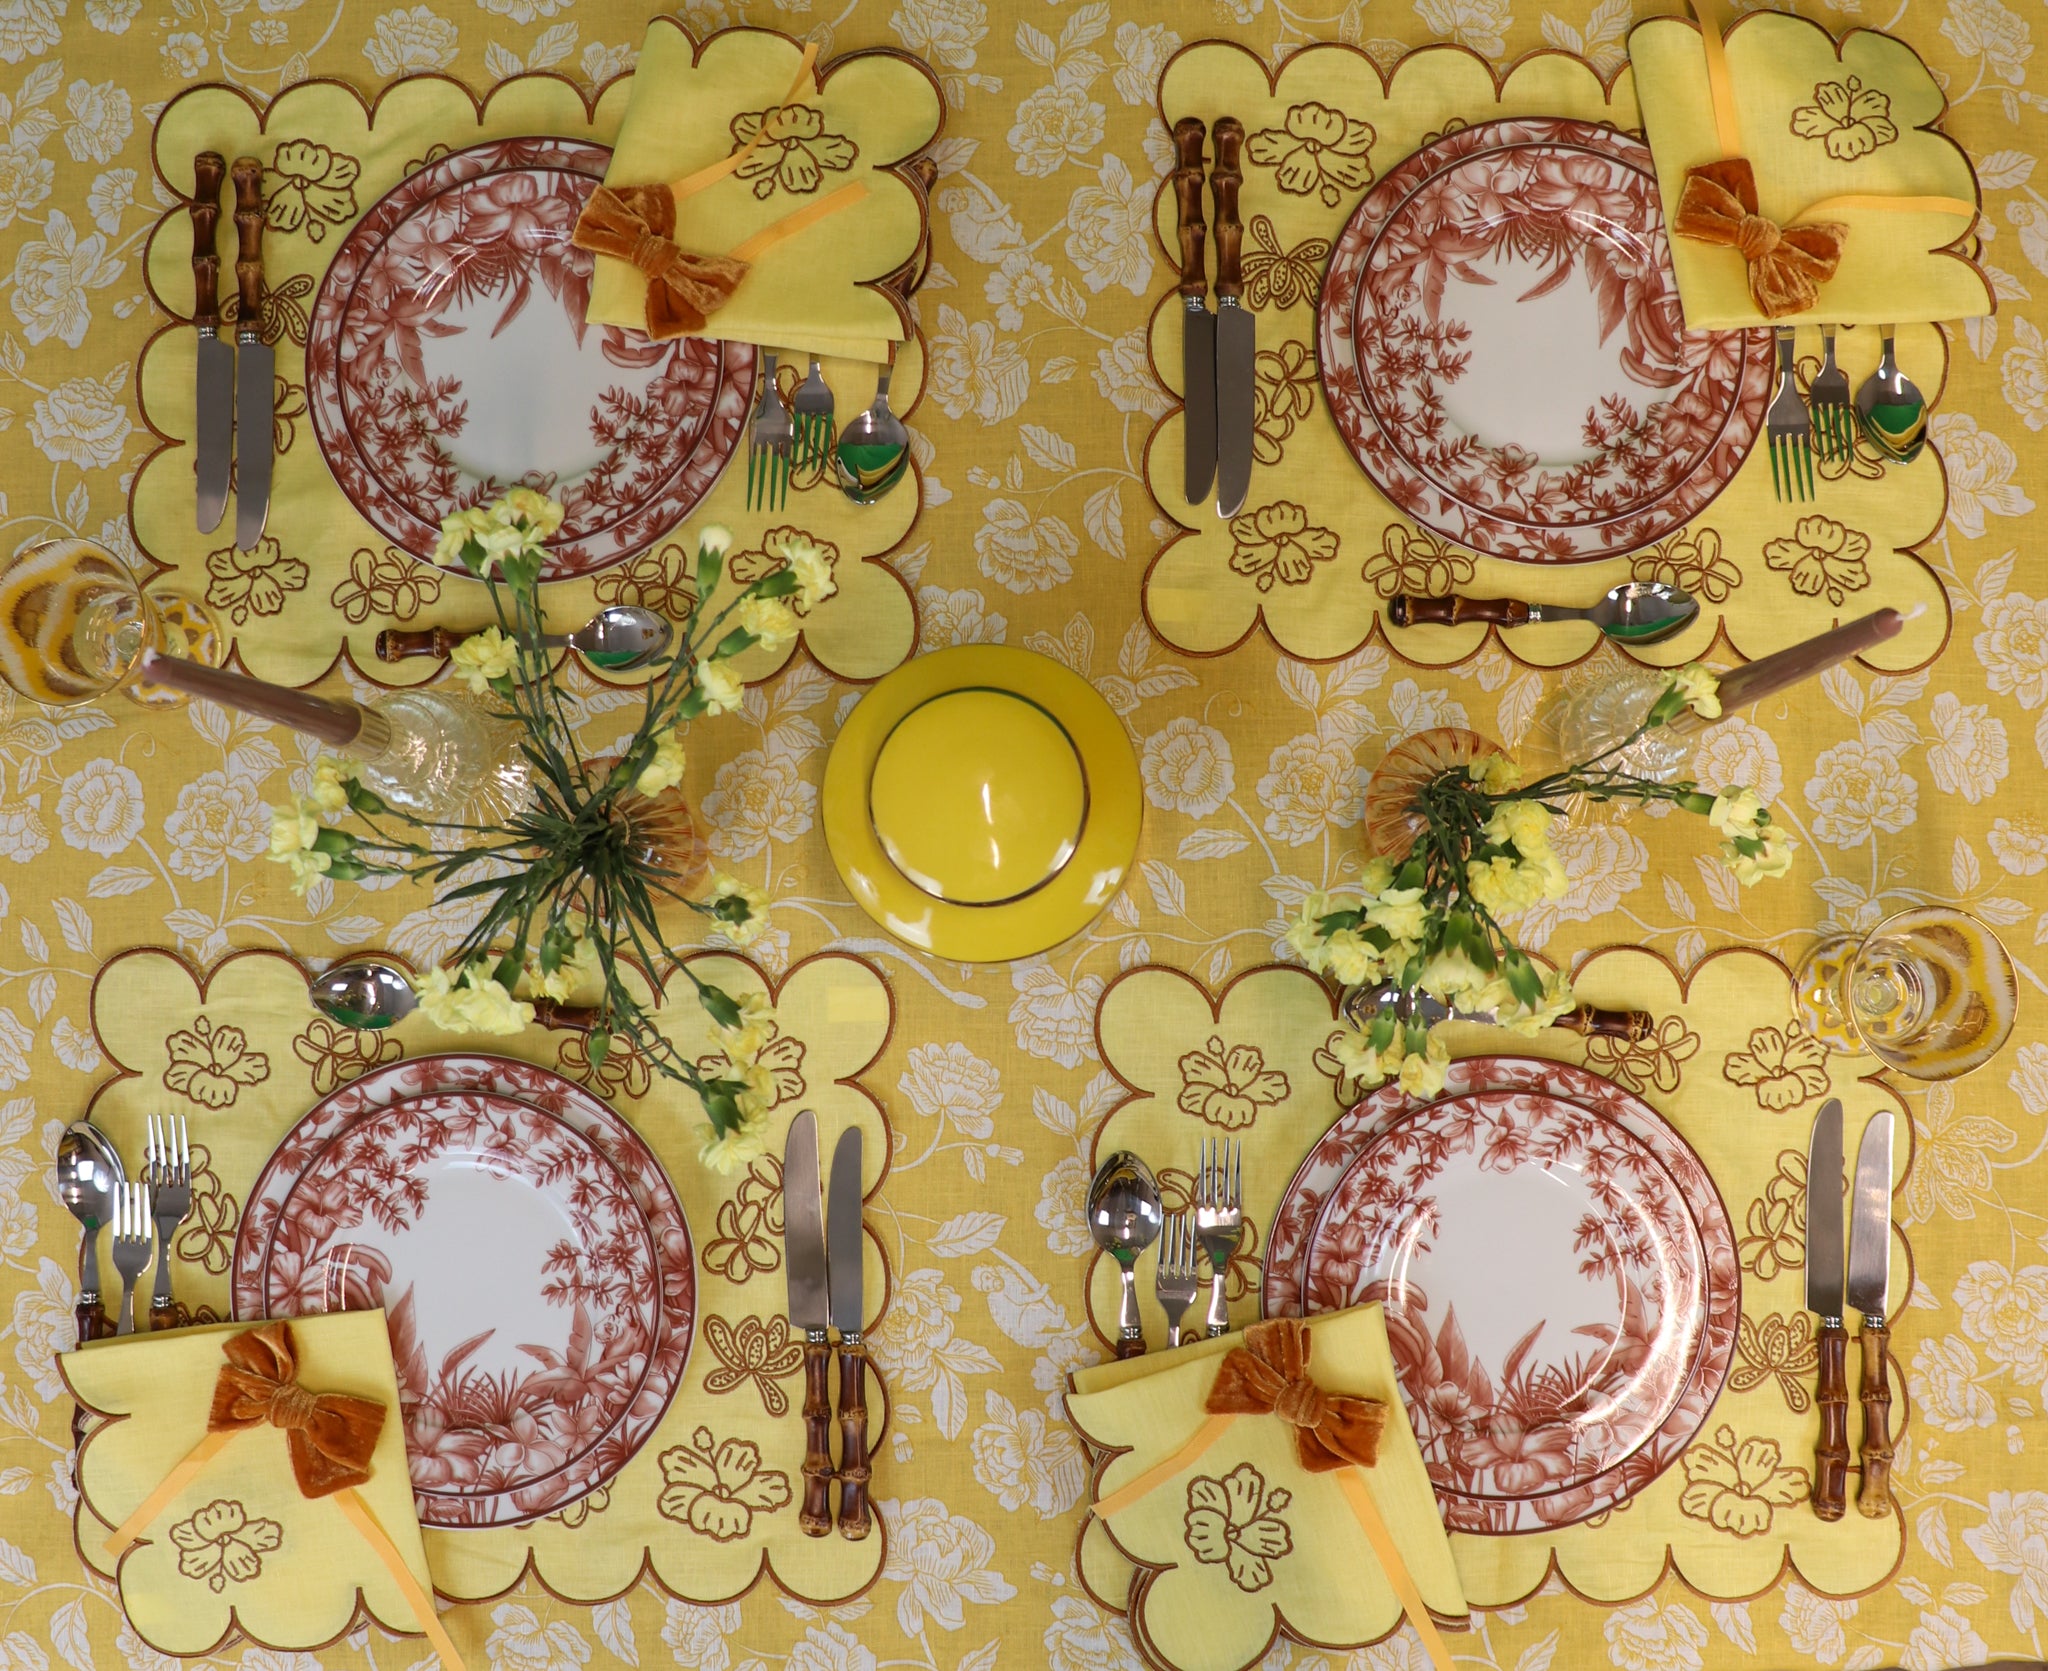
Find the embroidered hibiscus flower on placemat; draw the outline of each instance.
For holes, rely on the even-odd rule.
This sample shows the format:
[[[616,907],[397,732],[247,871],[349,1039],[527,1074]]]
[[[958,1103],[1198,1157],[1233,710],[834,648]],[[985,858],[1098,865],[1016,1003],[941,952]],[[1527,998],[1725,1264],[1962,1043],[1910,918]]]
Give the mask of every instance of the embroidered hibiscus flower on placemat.
[[[324,239],[328,224],[341,225],[359,213],[354,188],[361,170],[357,159],[308,140],[291,140],[278,145],[264,179],[267,225],[283,234],[301,231],[316,244]]]
[[[1852,161],[1898,139],[1898,129],[1889,116],[1889,95],[1877,89],[1864,87],[1858,77],[1851,76],[1844,82],[1818,82],[1814,88],[1814,104],[1795,108],[1790,119],[1791,132],[1802,138],[1821,140],[1829,156],[1840,162]]]
[[[1792,536],[1771,540],[1762,547],[1770,569],[1788,574],[1793,591],[1803,597],[1825,595],[1831,604],[1840,607],[1848,594],[1866,589],[1871,582],[1866,560],[1870,547],[1870,537],[1828,517],[1816,515],[1799,518]]]
[[[696,1428],[691,1443],[663,1451],[658,1460],[666,1486],[657,1500],[659,1514],[719,1543],[734,1542],[750,1534],[755,1513],[776,1512],[791,1501],[791,1488],[787,1474],[763,1467],[760,1449],[749,1441],[734,1439],[717,1441],[707,1427]]]
[[[1316,364],[1308,344],[1286,340],[1275,349],[1258,352],[1255,363],[1254,426],[1253,456],[1261,464],[1269,467],[1281,461],[1284,445],[1300,421],[1308,417],[1314,406],[1317,375]]]
[[[280,613],[288,596],[307,587],[309,568],[303,560],[285,555],[276,536],[264,536],[254,550],[242,550],[232,545],[209,554],[205,562],[210,577],[205,594],[207,603],[228,614],[236,626],[246,625],[251,614],[268,617]]]
[[[1780,1151],[1776,1172],[1748,1208],[1745,1219],[1746,1234],[1738,1241],[1737,1254],[1739,1266],[1767,1282],[1784,1270],[1803,1268],[1806,1215],[1806,1156],[1802,1151]]]
[[[282,1527],[274,1520],[249,1518],[242,1502],[218,1499],[168,1529],[170,1538],[179,1551],[178,1566],[181,1575],[205,1583],[217,1595],[230,1582],[247,1583],[260,1575],[262,1554],[276,1550],[282,1543]]]
[[[1339,537],[1332,529],[1310,526],[1303,506],[1283,501],[1234,517],[1229,528],[1235,546],[1229,564],[1234,572],[1253,579],[1261,592],[1270,591],[1276,580],[1289,585],[1307,584],[1316,563],[1334,559],[1340,546]]]
[[[1266,1067],[1262,1051],[1246,1043],[1226,1048],[1220,1036],[1210,1036],[1205,1047],[1180,1056],[1178,1064],[1183,1083],[1177,1100],[1180,1110],[1228,1131],[1253,1124],[1262,1108],[1278,1105],[1288,1097],[1290,1086],[1286,1074]]]
[[[1357,193],[1374,179],[1369,153],[1376,135],[1370,124],[1317,101],[1289,107],[1282,128],[1263,129],[1251,135],[1246,152],[1253,164],[1274,169],[1280,190],[1293,195],[1318,195],[1326,208],[1335,208],[1348,195]]]
[[[233,1106],[241,1089],[265,1082],[270,1072],[267,1055],[249,1050],[246,1034],[238,1027],[214,1023],[203,1014],[195,1019],[191,1029],[174,1032],[165,1041],[170,1060],[162,1075],[165,1086],[212,1110]]]
[[[759,147],[736,171],[738,178],[751,184],[755,197],[765,199],[778,190],[794,194],[815,193],[826,171],[848,172],[858,155],[858,146],[846,136],[824,131],[822,110],[808,106],[787,106],[782,108],[740,113],[729,124],[737,148],[753,140],[766,127]]]
[[[1291,1531],[1279,1514],[1292,1502],[1289,1490],[1270,1487],[1256,1468],[1245,1462],[1220,1479],[1199,1475],[1188,1485],[1184,1532],[1185,1543],[1202,1564],[1223,1564],[1232,1583],[1248,1593],[1263,1589],[1272,1582],[1272,1563],[1293,1551]]]
[[[1681,1462],[1687,1482],[1680,1496],[1680,1512],[1739,1538],[1759,1537],[1770,1529],[1776,1508],[1806,1501],[1811,1491],[1811,1478],[1805,1469],[1783,1465],[1781,1444],[1775,1439],[1754,1437],[1738,1442],[1732,1427],[1718,1427],[1712,1443],[1689,1448]]]
[[[1759,1107],[1775,1111],[1787,1110],[1826,1092],[1830,1082],[1826,1066],[1827,1050],[1818,1041],[1795,1030],[1784,1031],[1767,1027],[1752,1031],[1747,1052],[1730,1052],[1724,1060],[1724,1076],[1732,1083],[1753,1088]]]

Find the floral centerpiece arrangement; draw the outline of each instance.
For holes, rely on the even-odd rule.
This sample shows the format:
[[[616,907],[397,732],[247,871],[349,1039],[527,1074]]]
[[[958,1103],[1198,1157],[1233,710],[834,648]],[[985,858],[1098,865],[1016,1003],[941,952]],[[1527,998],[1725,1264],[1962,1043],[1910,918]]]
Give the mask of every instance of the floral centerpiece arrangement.
[[[1424,733],[1398,746],[1375,774],[1368,796],[1368,827],[1387,831],[1404,850],[1380,853],[1365,865],[1355,900],[1312,894],[1287,932],[1288,943],[1311,969],[1332,976],[1348,990],[1344,1009],[1355,1021],[1331,1046],[1351,1083],[1368,1090],[1394,1079],[1413,1097],[1433,1096],[1444,1088],[1450,1053],[1441,1027],[1423,1016],[1422,994],[1454,1013],[1490,1018],[1527,1037],[1554,1024],[1577,1004],[1569,978],[1561,969],[1545,973],[1513,942],[1502,923],[1542,901],[1564,898],[1569,880],[1551,844],[1551,827],[1569,800],[1661,802],[1708,819],[1723,838],[1719,856],[1744,885],[1786,873],[1794,847],[1753,790],[1734,787],[1710,794],[1689,781],[1662,783],[1632,775],[1613,763],[1641,738],[1689,707],[1704,719],[1721,717],[1717,676],[1697,663],[1676,670],[1634,731],[1599,756],[1526,782],[1515,761],[1471,733]]]
[[[775,650],[795,639],[798,616],[837,590],[826,554],[804,542],[789,548],[786,562],[711,609],[732,536],[716,526],[699,533],[694,602],[674,650],[647,685],[639,725],[611,752],[596,758],[581,751],[552,671],[538,591],[547,538],[562,524],[563,507],[536,491],[519,487],[492,504],[445,518],[435,559],[484,579],[499,623],[461,642],[450,658],[457,674],[515,728],[529,789],[498,822],[429,823],[386,802],[348,760],[326,755],[315,763],[312,794],[274,813],[271,857],[292,867],[299,892],[315,877],[409,876],[440,888],[438,903],[472,902],[479,915],[448,962],[415,982],[419,1010],[449,1031],[509,1035],[535,1019],[535,999],[595,1005],[586,1049],[594,1069],[620,1044],[695,1092],[705,1112],[702,1160],[727,1172],[762,1153],[773,1077],[756,1059],[772,1034],[766,997],[730,994],[679,964],[718,1033],[724,1060],[695,1061],[664,1036],[626,979],[628,958],[655,970],[670,944],[657,916],[673,905],[704,915],[742,948],[765,926],[766,895],[752,886],[702,866],[701,842],[681,858],[671,837],[677,822],[696,840],[677,791],[685,770],[684,729],[692,719],[736,710],[744,692],[730,660],[755,645]],[[367,828],[361,833],[336,826],[351,815]]]

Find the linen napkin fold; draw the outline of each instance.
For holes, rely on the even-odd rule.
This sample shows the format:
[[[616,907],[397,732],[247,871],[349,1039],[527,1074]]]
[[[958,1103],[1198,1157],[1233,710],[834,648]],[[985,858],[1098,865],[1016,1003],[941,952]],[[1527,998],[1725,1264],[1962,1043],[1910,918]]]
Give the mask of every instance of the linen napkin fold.
[[[1945,96],[1912,46],[1887,34],[1857,29],[1838,42],[1824,27],[1795,15],[1759,10],[1727,23],[1716,0],[1694,0],[1698,21],[1664,16],[1639,23],[1627,39],[1636,92],[1659,183],[1674,270],[1688,329],[1738,329],[1773,323],[1899,324],[1978,317],[1995,306],[1989,281],[1961,247],[1974,226],[1980,197],[1973,167],[1960,145],[1933,127],[1946,109]]]
[[[893,301],[872,286],[910,260],[921,239],[925,210],[920,193],[889,166],[909,159],[939,132],[943,99],[928,67],[898,51],[852,53],[826,65],[790,96],[805,49],[788,35],[758,29],[725,30],[699,46],[676,19],[656,18],[645,38],[605,185],[615,191],[685,181],[751,145],[740,167],[674,203],[673,244],[706,264],[747,249],[745,273],[712,313],[676,332],[880,363],[905,334],[906,323]],[[587,313],[593,321],[646,331],[649,274],[621,255],[598,254]],[[845,206],[814,221],[791,220],[842,192]],[[787,233],[761,249],[763,234]]]
[[[428,1633],[452,1671],[461,1670],[433,1612],[431,1578],[415,1512],[384,1313],[380,1310],[316,1315],[266,1326],[231,1323],[103,1340],[57,1358],[57,1365],[75,1400],[104,1420],[86,1437],[78,1462],[77,1545],[89,1564],[116,1577],[124,1610],[139,1637],[162,1654],[210,1655],[234,1632],[276,1652],[314,1650],[349,1630],[360,1603],[383,1628],[401,1634]]]
[[[1240,1671],[1263,1656],[1276,1629],[1328,1649],[1360,1648],[1385,1636],[1409,1613],[1433,1658],[1444,1652],[1432,1619],[1462,1622],[1468,1610],[1428,1476],[1400,1400],[1381,1307],[1372,1304],[1307,1320],[1278,1320],[1177,1351],[1098,1366],[1072,1376],[1065,1407],[1090,1445],[1117,1453],[1096,1474],[1091,1508],[1141,1573],[1130,1594],[1133,1635],[1152,1660],[1180,1671]]]

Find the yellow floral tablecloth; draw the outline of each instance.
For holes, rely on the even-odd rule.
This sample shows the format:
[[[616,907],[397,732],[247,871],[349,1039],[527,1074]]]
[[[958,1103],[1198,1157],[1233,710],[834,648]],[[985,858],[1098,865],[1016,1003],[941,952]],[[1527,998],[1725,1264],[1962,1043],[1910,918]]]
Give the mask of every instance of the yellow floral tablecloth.
[[[861,1081],[886,1103],[897,1146],[867,1217],[896,1284],[876,1346],[893,1396],[875,1487],[890,1540],[873,1586],[847,1607],[813,1610],[771,1583],[684,1603],[644,1578],[596,1608],[564,1603],[531,1579],[446,1617],[477,1671],[577,1671],[582,1666],[1103,1671],[1133,1663],[1126,1627],[1092,1602],[1073,1565],[1087,1463],[1057,1404],[1068,1370],[1094,1356],[1080,1197],[1097,1129],[1126,1094],[1095,1033],[1102,994],[1123,969],[1164,963],[1214,990],[1272,956],[1280,918],[1355,862],[1359,776],[1395,736],[1450,720],[1516,739],[1560,679],[1487,646],[1448,667],[1402,662],[1378,639],[1283,649],[1248,620],[1199,657],[1154,638],[1141,611],[1145,571],[1179,525],[1150,500],[1145,447],[1172,400],[1151,370],[1152,315],[1173,280],[1153,206],[1170,154],[1155,101],[1173,51],[1224,34],[1263,54],[1338,39],[1389,65],[1402,47],[1449,39],[1498,64],[1547,44],[1586,56],[1626,100],[1625,6],[1575,0],[1236,0],[1164,11],[1118,0],[1006,9],[981,0],[859,0],[846,8],[700,0],[684,17],[698,36],[738,21],[821,35],[828,53],[894,44],[929,57],[950,100],[934,213],[936,266],[917,304],[927,345],[921,493],[871,547],[914,601],[919,645],[995,640],[1046,650],[1093,679],[1130,725],[1149,796],[1139,876],[1090,937],[1017,967],[960,968],[900,952],[845,901],[815,821],[825,749],[866,667],[801,652],[732,719],[698,731],[688,788],[717,828],[720,861],[773,892],[776,927],[755,953],[773,977],[829,945],[873,962],[893,992],[893,1030]],[[1688,966],[1733,943],[1794,957],[1822,925],[1861,925],[1926,895],[1962,900],[2001,928],[2026,971],[2019,1037],[1993,1066],[1955,1091],[1907,1094],[1915,1147],[1900,1207],[1914,1285],[1893,1337],[1911,1416],[1897,1471],[1904,1555],[1889,1587],[1837,1602],[1780,1577],[1743,1600],[1709,1599],[1672,1575],[1622,1606],[1593,1606],[1555,1577],[1454,1644],[1473,1668],[1934,1667],[2039,1656],[2048,1589],[2047,1039],[2034,949],[2048,894],[2048,585],[2017,557],[2048,478],[2048,186],[2048,90],[2032,31],[2048,23],[2008,0],[1908,0],[1896,23],[1949,88],[1947,126],[1976,158],[2000,313],[1950,334],[1936,438],[1947,508],[1910,528],[1857,528],[1943,588],[1948,632],[1903,679],[1853,668],[1711,733],[1699,772],[1767,792],[1803,844],[1791,877],[1738,896],[1724,885],[1699,827],[1649,818],[1573,831],[1561,845],[1573,890],[1524,929],[1546,956],[1629,942]],[[365,944],[436,957],[456,927],[414,894],[317,890],[301,902],[264,861],[265,806],[304,780],[298,739],[214,714],[45,716],[7,699],[0,706],[0,1657],[8,1671],[163,1671],[70,1546],[69,1407],[49,1355],[68,1338],[75,1231],[46,1184],[55,1133],[117,1069],[90,1026],[93,976],[120,949],[162,945],[206,965],[243,946],[325,957]],[[524,71],[560,76],[587,97],[630,66],[648,11],[611,0],[10,1],[0,5],[0,487],[10,542],[63,530],[125,545],[134,474],[150,451],[134,370],[159,327],[143,269],[148,236],[168,204],[152,166],[151,120],[183,88],[225,76],[262,107],[289,84],[446,72],[479,91]],[[332,601],[358,546],[282,512],[270,531],[304,557],[329,648],[368,629]],[[1352,1658],[1277,1649],[1274,1671],[1408,1671],[1418,1655],[1406,1636]],[[419,1651],[366,1632],[321,1651],[324,1666],[406,1668]],[[236,1203],[216,1199],[178,1267],[196,1293]],[[158,558],[200,572],[215,545],[166,523]],[[1759,588],[1787,582],[1752,540],[1720,555]],[[234,1671],[311,1671],[312,1661],[227,1649]],[[582,687],[593,739],[624,720],[603,688]],[[1807,5],[1835,29],[1892,17]],[[1765,1236],[1792,1205],[1759,1195]],[[233,1115],[207,1115],[193,1138],[215,1142]]]

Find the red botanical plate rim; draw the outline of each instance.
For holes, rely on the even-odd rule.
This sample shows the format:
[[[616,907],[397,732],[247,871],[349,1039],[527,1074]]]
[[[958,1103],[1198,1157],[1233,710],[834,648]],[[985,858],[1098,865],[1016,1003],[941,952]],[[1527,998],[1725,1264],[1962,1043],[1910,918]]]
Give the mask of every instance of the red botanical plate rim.
[[[1525,1087],[1577,1102],[1622,1124],[1658,1152],[1668,1170],[1685,1181],[1687,1203],[1707,1252],[1709,1312],[1693,1374],[1667,1427],[1623,1471],[1627,1477],[1602,1482],[1567,1520],[1545,1520],[1529,1505],[1508,1525],[1489,1525],[1461,1513],[1462,1498],[1442,1499],[1453,1528],[1489,1535],[1556,1528],[1622,1503],[1660,1474],[1703,1427],[1730,1373],[1741,1309],[1741,1277],[1732,1222],[1720,1190],[1697,1153],[1653,1105],[1613,1081],[1584,1068],[1546,1058],[1501,1054],[1458,1059],[1449,1066],[1451,1094]],[[1388,1085],[1353,1104],[1330,1126],[1302,1160],[1281,1197],[1269,1231],[1261,1294],[1264,1316],[1300,1315],[1301,1276],[1276,1268],[1293,1243],[1289,1203],[1308,1193],[1311,1234],[1322,1204],[1308,1188],[1334,1155],[1337,1178],[1380,1121],[1391,1121],[1414,1107],[1396,1085]]]
[[[431,201],[488,177],[537,170],[601,179],[611,148],[588,141],[541,135],[486,141],[438,157],[396,184],[356,222],[328,265],[309,320],[307,348],[308,409],[319,450],[344,497],[385,538],[420,561],[429,562],[438,530],[386,485],[377,462],[365,451],[343,404],[338,382],[339,354],[334,345],[362,278],[395,231]],[[629,560],[688,517],[707,498],[739,449],[759,363],[751,345],[718,341],[710,416],[693,444],[677,457],[657,488],[607,523],[581,530],[553,555],[544,579],[591,575]],[[344,447],[374,490],[374,507],[359,498],[334,460]],[[722,449],[700,485],[677,491],[676,485],[707,446]],[[621,535],[616,530],[652,516],[660,526]],[[612,549],[586,554],[583,547],[609,536]],[[473,174],[456,172],[482,161]]]
[[[1376,197],[1399,190],[1395,209],[1445,166],[1528,143],[1568,143],[1636,168],[1630,149],[1643,143],[1608,126],[1564,118],[1521,117],[1495,120],[1446,133],[1413,154],[1365,195],[1333,245],[1318,300],[1316,353],[1323,393],[1346,447],[1367,477],[1396,510],[1469,549],[1511,560],[1558,564],[1595,561],[1640,548],[1684,526],[1732,482],[1759,430],[1772,371],[1770,332],[1747,332],[1739,399],[1730,413],[1746,433],[1732,436],[1725,428],[1706,458],[1715,467],[1706,481],[1698,482],[1699,472],[1625,515],[1635,522],[1589,550],[1584,535],[1616,528],[1616,523],[1524,524],[1449,499],[1456,512],[1425,508],[1433,495],[1449,497],[1445,489],[1410,463],[1378,423],[1361,390],[1355,395],[1343,384],[1359,380],[1354,344],[1355,278],[1372,239],[1357,229]],[[1700,495],[1675,516],[1667,501],[1697,482]],[[1375,462],[1367,457],[1376,444],[1392,456]],[[1547,540],[1565,549],[1544,549]]]
[[[1402,429],[1375,396],[1377,381],[1359,380],[1365,404],[1386,442],[1437,490],[1482,516],[1535,528],[1601,529],[1641,515],[1673,494],[1684,491],[1691,476],[1705,464],[1741,408],[1741,381],[1706,378],[1720,395],[1720,418],[1713,434],[1685,456],[1685,472],[1644,497],[1621,508],[1561,523],[1544,521],[1477,498],[1415,456]],[[1640,180],[1654,199],[1657,181],[1646,160],[1633,161],[1617,146],[1609,148],[1568,140],[1523,140],[1441,161],[1402,195],[1399,202],[1381,217],[1358,262],[1362,273],[1370,273],[1382,242],[1409,217],[1425,191],[1458,170],[1525,152],[1589,157]],[[1369,285],[1358,284],[1352,306],[1352,356],[1368,313]],[[1668,267],[1664,270],[1670,295],[1677,295]],[[1382,186],[1402,178],[1398,168]],[[1685,380],[1699,381],[1698,373]]]
[[[328,1139],[286,1189],[266,1241],[263,1265],[263,1311],[271,1314],[270,1278],[273,1273],[277,1231],[291,1218],[294,1201],[323,1168],[330,1168],[342,1143],[360,1137],[366,1129],[413,1114],[426,1115],[439,1111],[430,1105],[479,1102],[561,1128],[581,1154],[612,1178],[636,1217],[639,1234],[645,1239],[650,1269],[659,1272],[660,1263],[653,1230],[627,1178],[593,1141],[561,1116],[519,1099],[488,1091],[451,1091],[400,1099],[366,1111]],[[484,1492],[414,1484],[415,1495],[471,1501],[525,1495],[573,1471],[614,1432],[631,1411],[652,1373],[665,1324],[658,1297],[651,1297],[643,1307],[645,1364],[618,1411],[581,1449],[545,1471]]]
[[[1585,1492],[1604,1476],[1625,1468],[1627,1462],[1655,1440],[1682,1400],[1707,1336],[1706,1322],[1711,1306],[1711,1285],[1705,1248],[1681,1186],[1647,1144],[1594,1109],[1539,1089],[1496,1089],[1446,1097],[1407,1112],[1381,1126],[1369,1137],[1326,1198],[1309,1241],[1305,1292],[1312,1287],[1317,1245],[1322,1241],[1329,1216],[1375,1153],[1398,1135],[1441,1120],[1463,1107],[1532,1101],[1603,1126],[1668,1186],[1665,1203],[1691,1233],[1694,1277],[1699,1292],[1691,1307],[1693,1336],[1685,1357],[1685,1371],[1675,1382],[1665,1407],[1626,1449],[1586,1475],[1541,1490],[1478,1492],[1435,1481],[1438,1494],[1477,1503],[1512,1504]],[[1446,1306],[1446,1313],[1455,1307],[1455,1297]]]
[[[448,180],[427,191],[424,184],[433,164],[392,189],[351,231],[350,240],[371,244],[367,251],[354,251],[355,272],[348,285],[347,298],[333,312],[333,328],[345,322],[365,279],[383,258],[393,237],[410,221],[451,196],[506,175],[554,173],[580,179],[599,180],[566,157],[553,161],[530,160],[486,168]],[[364,466],[376,479],[394,511],[438,537],[439,519],[414,504],[405,489],[390,482],[377,456],[364,448],[354,402],[345,388],[338,390],[339,423]],[[641,511],[637,507],[616,512],[606,522],[566,525],[560,538],[568,545],[598,538]],[[713,412],[676,461],[663,486],[671,484],[706,438]],[[719,387],[727,374],[721,343],[710,343]],[[541,143],[537,140],[500,141],[467,149],[472,152]],[[605,148],[585,142],[559,141],[566,149],[609,155]],[[405,204],[405,214],[396,213],[396,201],[405,189],[418,183],[422,189]],[[674,345],[684,351],[708,340],[691,338]],[[315,317],[319,317],[324,295],[316,300]],[[446,162],[466,153],[454,153],[436,162]]]
[[[684,1382],[696,1321],[695,1247],[689,1224],[664,1168],[638,1132],[600,1097],[550,1069],[514,1058],[471,1052],[445,1052],[384,1063],[327,1093],[279,1140],[246,1197],[232,1267],[234,1314],[245,1319],[261,1315],[261,1289],[249,1290],[258,1259],[265,1261],[276,1209],[263,1201],[277,1171],[293,1159],[294,1138],[322,1119],[341,1122],[308,1143],[303,1160],[309,1162],[355,1118],[408,1096],[482,1090],[509,1097],[562,1116],[591,1122],[586,1131],[621,1169],[655,1232],[666,1328],[658,1353],[663,1380],[650,1382],[633,1412],[636,1437],[608,1473],[559,1505],[535,1508],[500,1497],[460,1499],[467,1515],[458,1520],[433,1512],[420,1497],[422,1523],[467,1527],[519,1524],[559,1510],[616,1474],[654,1433]],[[397,1081],[397,1095],[380,1095]]]

